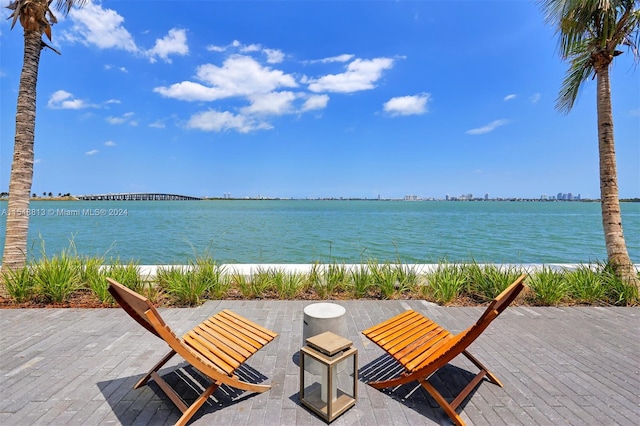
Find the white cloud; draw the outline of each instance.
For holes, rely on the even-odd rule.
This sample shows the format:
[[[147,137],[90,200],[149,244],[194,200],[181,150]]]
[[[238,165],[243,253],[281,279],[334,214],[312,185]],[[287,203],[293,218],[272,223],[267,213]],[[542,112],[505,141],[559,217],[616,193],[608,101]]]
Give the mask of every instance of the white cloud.
[[[259,44],[242,45],[239,41],[235,40],[232,44],[235,48],[236,46],[240,52],[245,53],[259,52],[262,48]]]
[[[536,103],[540,100],[541,96],[541,94],[539,93],[534,93],[530,98],[531,103]]]
[[[128,73],[128,69],[127,71],[126,67],[114,67],[114,66],[110,64],[106,64],[104,67],[104,69],[108,71],[114,69],[116,69],[124,73]]]
[[[482,127],[478,128],[471,129],[465,132],[467,134],[474,135],[478,135],[488,133],[494,130],[499,127],[500,127],[509,123],[509,120],[505,119],[500,119],[492,122]]]
[[[166,62],[171,63],[170,55],[179,55],[183,56],[189,54],[189,49],[187,43],[186,31],[182,29],[174,29],[169,30],[168,34],[163,39],[157,39],[153,48],[147,51],[147,55],[149,55],[151,62],[155,62],[157,56]]]
[[[194,114],[187,124],[187,128],[197,129],[205,131],[215,131],[219,132],[229,130],[235,130],[241,133],[248,133],[255,130],[263,130],[273,128],[270,124],[262,121],[256,120],[244,115],[236,115],[227,111],[222,112],[211,110]]]
[[[128,112],[118,117],[110,116],[106,118],[106,120],[109,124],[113,124],[114,125],[127,123],[133,126],[137,126],[137,121],[133,120],[134,114],[133,112]]]
[[[99,150],[95,149],[88,151],[84,154],[90,156],[97,154],[98,152],[99,154]]]
[[[280,63],[284,60],[285,55],[282,51],[274,49],[263,49],[263,53],[267,56],[267,63],[273,63],[271,64]]]
[[[504,101],[509,101],[514,99],[518,96],[515,94],[510,94],[504,97]]]
[[[200,65],[197,71],[197,78],[205,84],[188,81],[174,84],[168,87],[158,87],[153,90],[166,97],[190,101],[210,101],[237,96],[249,96],[268,93],[283,87],[297,87],[295,79],[282,71],[263,66],[249,56],[235,55],[225,60],[222,67],[211,64]]]
[[[355,55],[351,54],[343,54],[335,56],[321,59],[305,61],[304,63],[312,64],[317,63],[326,63],[343,62],[347,62],[351,60]]]
[[[640,109],[633,109],[635,110],[630,110],[629,113],[631,116],[640,116]]]
[[[150,124],[149,123],[149,127],[161,129],[165,128],[166,126],[162,121],[158,120],[154,122]]]
[[[224,52],[226,49],[226,47],[220,46],[210,45],[206,47],[206,50],[210,51],[219,52]]]
[[[381,77],[383,71],[392,68],[394,60],[390,58],[377,58],[370,60],[356,59],[347,66],[347,70],[343,73],[326,75],[316,79],[309,79],[309,90],[316,92],[329,92],[350,93],[358,91],[374,89],[376,83]]]
[[[272,92],[264,94],[258,94],[250,97],[251,105],[240,110],[245,115],[249,114],[268,115],[282,115],[291,112],[292,108],[292,104],[296,97],[295,93],[288,91],[284,91],[280,92]]]
[[[116,143],[113,141],[109,140],[104,143],[105,146],[111,147],[116,146]]]
[[[52,94],[48,101],[47,106],[52,109],[81,109],[86,108],[93,107],[93,105],[85,103],[83,100],[77,99],[70,93],[63,90],[58,90]]]
[[[137,52],[138,49],[131,35],[123,26],[124,18],[115,11],[110,9],[105,9],[99,4],[91,3],[87,3],[84,7],[71,9],[69,16],[73,24],[71,30],[63,33],[62,38],[68,41],[80,43],[87,45],[94,45],[102,49],[112,48],[119,49],[131,52]]]
[[[323,109],[327,106],[329,99],[329,95],[311,95],[306,99],[301,108],[302,112],[314,110]]]
[[[269,48],[266,48],[259,44],[244,45],[239,40],[234,40],[231,44],[224,46],[210,45],[205,48],[209,51],[220,52],[224,52],[231,49],[241,53],[249,53],[262,52],[267,58],[267,63],[273,64],[280,63],[283,61],[286,55],[281,50]]]
[[[427,104],[431,97],[431,95],[427,93],[421,93],[421,94],[410,96],[395,97],[384,103],[383,108],[385,112],[389,113],[393,116],[408,115],[420,115],[425,113],[428,111]]]

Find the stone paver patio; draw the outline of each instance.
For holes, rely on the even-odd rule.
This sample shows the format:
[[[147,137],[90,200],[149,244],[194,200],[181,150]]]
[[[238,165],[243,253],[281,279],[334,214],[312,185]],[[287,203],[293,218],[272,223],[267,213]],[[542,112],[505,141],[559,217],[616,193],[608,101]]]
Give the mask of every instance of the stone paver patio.
[[[504,389],[484,381],[462,405],[462,418],[470,425],[640,425],[640,310],[636,308],[574,307],[540,308],[510,306],[469,349],[504,383]],[[167,350],[166,344],[135,323],[122,309],[30,309],[0,310],[0,425],[101,425],[105,424],[142,425],[173,424],[181,414],[153,382],[137,391],[131,387]],[[233,388],[221,387],[189,423],[195,425],[321,425],[326,424],[301,406],[298,399],[299,375],[297,353],[301,346],[303,309],[310,301],[209,301],[201,307],[161,309],[163,318],[179,334],[226,307],[281,334],[252,358],[241,372],[272,384],[272,389],[262,394],[237,393]],[[450,420],[418,383],[380,392],[359,381],[357,404],[331,425],[419,425],[450,424]],[[361,380],[370,366],[385,353],[361,336],[360,331],[407,309],[419,310],[454,333],[469,326],[478,318],[484,308],[440,307],[417,300],[405,301],[337,301],[347,309],[348,337],[358,349]],[[432,377],[432,382],[447,398],[457,392],[475,367],[461,357]],[[168,364],[184,366],[174,375],[168,367],[159,372],[171,383],[178,385],[183,395],[196,394],[188,388],[187,376],[203,381],[197,373],[177,357]]]

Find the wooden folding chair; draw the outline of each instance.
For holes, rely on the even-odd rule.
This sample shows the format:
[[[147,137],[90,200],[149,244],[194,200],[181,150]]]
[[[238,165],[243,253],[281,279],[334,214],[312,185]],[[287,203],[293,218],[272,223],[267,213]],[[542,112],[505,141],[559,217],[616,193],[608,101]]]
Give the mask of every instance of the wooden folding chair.
[[[502,387],[502,383],[479,361],[469,353],[466,349],[511,302],[516,298],[523,288],[526,274],[523,274],[513,283],[491,302],[475,324],[458,334],[454,335],[433,321],[419,313],[409,310],[364,331],[362,333],[379,346],[398,362],[405,369],[398,377],[368,383],[373,387],[379,389],[396,386],[416,381],[430,394],[456,424],[464,425],[463,420],[455,410],[485,377],[491,382]],[[468,358],[480,371],[451,402],[447,401],[428,380],[432,374],[461,354]]]
[[[254,392],[265,392],[271,386],[249,383],[241,380],[233,373],[250,357],[278,335],[229,310],[223,310],[204,321],[179,338],[172,331],[148,299],[118,283],[112,279],[107,278],[110,285],[108,289],[119,304],[129,315],[146,329],[166,342],[171,349],[134,387],[134,390],[146,384],[152,378],[183,414],[175,425],[185,425],[220,385],[224,384],[242,390]],[[211,380],[212,384],[189,406],[185,402],[167,382],[156,372],[176,354],[180,355],[183,359]]]

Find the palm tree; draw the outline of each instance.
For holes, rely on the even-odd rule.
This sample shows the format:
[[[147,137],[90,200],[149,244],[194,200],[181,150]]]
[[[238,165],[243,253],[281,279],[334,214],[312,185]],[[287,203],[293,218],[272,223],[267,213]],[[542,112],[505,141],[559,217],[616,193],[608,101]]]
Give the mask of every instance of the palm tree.
[[[42,33],[51,41],[51,25],[57,22],[55,16],[49,7],[53,0],[14,0],[7,7],[12,11],[12,28],[18,20],[24,31],[24,55],[17,102],[16,123],[14,145],[14,153],[10,178],[7,211],[5,244],[2,262],[2,271],[18,269],[26,265],[27,240],[29,217],[28,212],[33,175],[34,153],[34,134],[36,114],[36,87],[41,49],[49,46],[42,40]],[[67,14],[74,5],[83,5],[86,0],[57,0],[56,8]],[[6,294],[4,286],[0,279],[0,293]]]
[[[640,38],[640,19],[639,0],[540,0],[547,21],[556,26],[559,37],[560,52],[563,59],[571,63],[561,87],[556,106],[560,111],[567,113],[572,109],[582,83],[594,74],[597,79],[597,111],[602,219],[609,265],[614,268],[618,277],[629,283],[633,283],[640,288],[640,281],[628,254],[623,232],[617,178],[609,70],[614,58],[623,53],[618,47],[625,45],[638,61],[638,42]]]

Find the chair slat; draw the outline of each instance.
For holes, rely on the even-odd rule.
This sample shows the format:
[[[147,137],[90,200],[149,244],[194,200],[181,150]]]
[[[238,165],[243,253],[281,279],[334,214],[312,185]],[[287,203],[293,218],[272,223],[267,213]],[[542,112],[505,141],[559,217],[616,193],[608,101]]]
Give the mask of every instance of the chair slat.
[[[228,315],[221,311],[216,317],[220,322],[225,324],[233,329],[238,333],[241,333],[248,338],[247,340],[256,342],[260,345],[263,346],[272,340],[270,336],[266,335],[256,328],[250,323],[238,320],[236,317]]]
[[[365,330],[361,332],[370,338],[373,338],[377,336],[382,333],[385,333],[388,329],[403,323],[404,321],[413,316],[415,316],[416,312],[412,310],[407,310],[405,312],[391,318]]]
[[[252,354],[258,350],[263,346],[261,343],[249,338],[223,322],[222,323],[218,317],[214,316],[206,320],[207,324],[214,330]]]
[[[202,340],[199,340],[197,334],[190,334],[183,337],[184,342],[194,350],[199,355],[207,359],[217,367],[228,375],[230,375],[234,372],[237,367],[230,365],[222,359],[219,355],[219,353],[215,352],[214,353],[215,349],[211,350],[204,345]]]
[[[227,315],[235,320],[251,326],[252,329],[258,330],[264,335],[266,340],[270,341],[277,337],[277,333],[274,332],[233,312],[227,309],[221,311],[219,315]]]
[[[235,369],[239,367],[247,358],[240,355],[227,346],[222,342],[206,332],[201,327],[197,327],[188,333],[188,335],[196,339],[211,352]]]
[[[205,333],[207,338],[213,339],[221,345],[223,345],[227,348],[229,353],[234,353],[233,357],[239,360],[242,358],[247,360],[255,351],[247,349],[237,343],[225,335],[226,331],[222,330],[218,328],[207,319],[198,326]],[[253,348],[250,344],[249,348]]]

